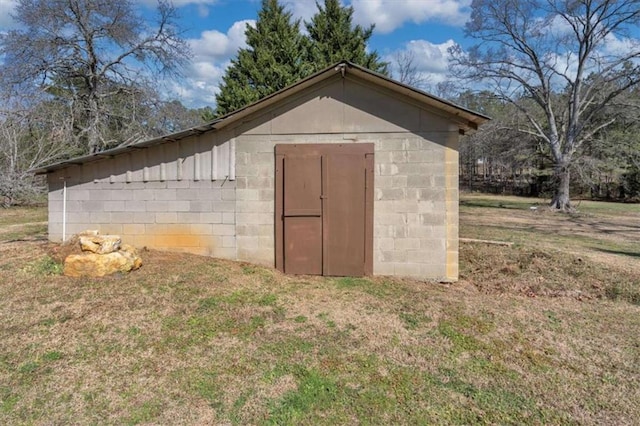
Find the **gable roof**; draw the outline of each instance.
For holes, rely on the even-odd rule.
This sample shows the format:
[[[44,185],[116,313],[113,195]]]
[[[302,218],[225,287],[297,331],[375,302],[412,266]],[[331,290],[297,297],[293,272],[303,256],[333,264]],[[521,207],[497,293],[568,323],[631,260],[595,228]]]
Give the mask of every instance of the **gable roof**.
[[[418,102],[444,112],[453,121],[458,124],[461,132],[474,131],[482,124],[489,120],[489,117],[394,80],[348,61],[342,61],[336,64],[319,71],[293,84],[244,107],[230,113],[206,124],[194,127],[178,132],[161,136],[130,145],[122,146],[92,154],[59,162],[33,170],[34,174],[43,174],[74,165],[79,165],[107,158],[160,144],[174,142],[179,140],[224,128],[254,113],[265,109],[276,103],[281,101],[333,76],[338,72],[343,75],[348,74],[408,97]]]

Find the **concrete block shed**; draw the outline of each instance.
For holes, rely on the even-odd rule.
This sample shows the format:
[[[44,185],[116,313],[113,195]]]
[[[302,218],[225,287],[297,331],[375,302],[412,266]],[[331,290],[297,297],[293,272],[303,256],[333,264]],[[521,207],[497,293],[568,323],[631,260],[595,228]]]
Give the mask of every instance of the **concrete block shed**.
[[[180,251],[273,266],[287,273],[355,276],[364,275],[396,275],[438,280],[456,280],[458,276],[458,144],[460,135],[476,129],[489,118],[412,88],[348,62],[341,62],[240,110],[205,125],[131,145],[57,163],[35,171],[47,175],[49,188],[49,239],[57,242],[86,229],[97,229],[104,233],[117,234],[134,246]]]

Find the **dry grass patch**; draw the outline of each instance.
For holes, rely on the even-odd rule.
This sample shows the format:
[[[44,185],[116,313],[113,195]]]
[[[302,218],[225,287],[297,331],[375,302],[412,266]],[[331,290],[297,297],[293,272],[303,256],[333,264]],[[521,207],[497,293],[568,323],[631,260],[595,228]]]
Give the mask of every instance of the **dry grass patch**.
[[[285,276],[270,268],[197,256],[153,251],[142,252],[144,267],[130,274],[94,279],[71,279],[59,275],[56,247],[39,241],[0,244],[0,423],[5,424],[467,424],[631,424],[640,417],[638,380],[640,376],[640,307],[623,298],[607,298],[608,282],[634,279],[614,263],[578,262],[575,254],[550,251],[524,243],[512,248],[466,245],[462,247],[464,277],[458,284],[446,285],[380,277],[367,279]],[[489,216],[506,209],[483,207]]]

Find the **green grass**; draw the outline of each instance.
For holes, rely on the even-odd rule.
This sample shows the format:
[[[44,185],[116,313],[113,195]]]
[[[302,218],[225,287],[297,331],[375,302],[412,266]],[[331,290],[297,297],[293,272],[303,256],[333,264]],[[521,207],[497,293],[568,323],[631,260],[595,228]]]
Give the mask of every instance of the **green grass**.
[[[628,255],[610,252],[600,263],[589,248],[595,241],[627,247],[628,241],[594,226],[577,238],[545,230],[576,217],[529,216],[529,199],[487,197],[476,206],[462,204],[462,232],[484,232],[488,240],[520,235],[514,247],[461,244],[461,282],[447,285],[381,277],[359,278],[287,277],[270,268],[189,255],[148,251],[143,254],[144,267],[128,275],[98,279],[71,279],[60,275],[48,245],[38,241],[15,243],[0,256],[0,424],[342,424],[633,424],[640,416],[638,378],[640,374],[640,312],[637,274],[628,266]],[[619,226],[618,216],[595,212],[579,218],[581,227],[606,222]],[[500,223],[504,229],[486,227],[491,222]]]

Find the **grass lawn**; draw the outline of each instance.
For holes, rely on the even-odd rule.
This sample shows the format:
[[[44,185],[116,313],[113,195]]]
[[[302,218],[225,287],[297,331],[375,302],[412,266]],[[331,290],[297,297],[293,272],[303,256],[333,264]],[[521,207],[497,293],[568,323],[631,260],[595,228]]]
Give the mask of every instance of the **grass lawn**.
[[[640,244],[640,206],[582,202],[576,215],[551,215],[541,205],[533,212],[531,199],[466,194],[461,200],[461,237],[515,242],[511,247],[461,242],[461,281],[449,285],[383,277],[362,279],[285,276],[269,268],[190,255],[143,251],[143,268],[130,274],[97,279],[71,279],[61,275],[55,246],[42,241],[46,228],[43,210],[0,210],[0,424],[595,424],[634,424],[640,416]]]

